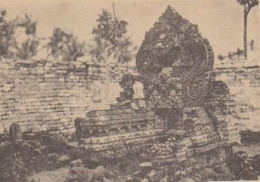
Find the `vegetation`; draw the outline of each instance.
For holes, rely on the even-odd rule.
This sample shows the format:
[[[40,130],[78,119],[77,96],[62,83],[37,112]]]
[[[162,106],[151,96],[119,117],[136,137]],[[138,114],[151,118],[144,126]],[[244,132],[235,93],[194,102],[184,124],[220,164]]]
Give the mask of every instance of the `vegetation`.
[[[94,62],[107,62],[108,59],[114,59],[121,63],[126,63],[133,59],[136,48],[127,36],[126,38],[127,26],[127,22],[123,20],[118,20],[114,13],[113,15],[106,10],[102,10],[102,12],[97,20],[98,24],[97,26],[93,31],[94,36],[93,42],[86,46],[84,42],[79,41],[76,35],[67,32],[59,28],[55,28],[51,37],[48,38],[48,43],[42,47],[46,48],[49,53],[48,58],[51,56],[55,59],[60,59],[63,61],[77,61],[78,58],[83,56],[88,52]],[[0,12],[0,57],[26,59],[30,59],[37,55],[39,45],[41,39],[37,38],[36,34],[37,26],[37,22],[32,20],[29,16],[25,15],[25,18],[18,17],[13,20],[7,22],[6,17],[7,13],[5,9]],[[20,29],[26,38],[23,42],[17,42],[17,33]]]
[[[6,56],[4,57],[10,56],[10,46],[15,43],[14,35],[17,27],[16,25],[17,19],[11,21],[7,21],[6,18],[7,13],[6,10],[1,10],[0,21],[0,56]]]
[[[244,10],[244,34],[243,38],[244,42],[244,51],[245,57],[247,60],[247,21],[248,15],[251,9],[259,4],[259,0],[237,0],[238,3],[243,6]]]
[[[134,56],[133,51],[136,50],[136,47],[133,47],[133,43],[131,42],[129,37],[126,37],[127,29],[127,22],[123,20],[118,20],[115,14],[115,12],[113,15],[106,10],[104,9],[103,8],[102,12],[97,20],[98,24],[96,28],[93,29],[93,34],[95,35],[94,40],[94,44],[89,45],[90,50],[89,51],[90,54],[94,62],[108,62],[109,58],[113,56],[113,59],[117,59],[118,62],[123,63],[130,61],[133,57]]]
[[[10,58],[15,58],[17,57],[22,59],[26,59],[31,58],[37,54],[37,48],[39,44],[39,39],[35,36],[36,32],[37,23],[28,16],[26,14],[24,18],[17,17],[16,19],[9,21],[6,20],[6,14],[7,16],[6,10],[2,10],[1,12],[0,21],[0,56]],[[18,42],[17,40],[16,33],[18,29],[22,29],[22,33],[23,33],[27,36],[26,40],[22,42]]]
[[[225,60],[223,59],[228,58],[230,60],[235,60],[233,59],[238,60],[240,60],[241,56],[243,60],[244,56],[244,51],[239,48],[238,47],[236,52],[228,52],[228,54],[226,55],[219,55],[218,58],[220,61]]]
[[[63,30],[59,29],[61,28],[56,28],[55,30],[54,28],[53,34],[50,38],[49,42],[47,45],[47,49],[51,51],[48,57],[51,55],[56,59],[60,56],[62,57],[62,60],[69,61],[77,61],[78,58],[84,56],[85,52],[86,52],[85,47],[85,42],[81,43],[78,41],[76,36],[72,33],[68,33]]]
[[[32,58],[32,57],[37,55],[37,48],[39,45],[39,40],[36,36],[36,29],[37,25],[35,21],[32,21],[32,20],[29,16],[25,15],[25,19],[24,17],[19,23],[18,21],[17,26],[22,28],[27,36],[27,39],[23,42],[20,45],[17,41],[17,43],[12,45],[15,49],[16,50],[15,53],[16,56],[22,59],[27,59]]]
[[[109,67],[109,62],[115,60],[120,63],[125,63],[131,60],[134,56],[133,52],[137,47],[132,47],[132,43],[129,37],[126,37],[127,29],[127,22],[123,20],[118,20],[115,14],[115,9],[113,15],[107,11],[108,10],[103,9],[97,20],[98,26],[93,29],[94,39],[94,44],[89,45],[89,54],[91,55],[93,62],[100,62],[105,63],[106,71],[105,80],[105,84],[108,88],[110,73],[113,72],[110,66]],[[110,91],[106,88],[106,97],[107,99]]]

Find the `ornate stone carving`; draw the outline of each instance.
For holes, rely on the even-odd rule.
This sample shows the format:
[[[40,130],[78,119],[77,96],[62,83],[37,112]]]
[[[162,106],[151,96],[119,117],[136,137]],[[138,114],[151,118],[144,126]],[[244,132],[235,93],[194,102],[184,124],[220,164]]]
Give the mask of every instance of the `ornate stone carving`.
[[[192,24],[173,9],[170,5],[165,12],[154,25],[146,34],[142,45],[138,52],[136,61],[139,72],[148,80],[152,81],[152,79],[158,77],[159,73],[165,68],[170,67],[172,70],[172,77],[184,77],[182,85],[182,96],[184,107],[193,107],[204,106],[205,101],[208,91],[209,80],[205,74],[208,71],[212,70],[214,59],[212,49],[207,40],[202,38],[198,30],[197,25]]]
[[[147,33],[144,41],[137,55],[137,65],[138,69],[141,74],[136,76],[129,74],[124,75],[120,83],[123,89],[119,98],[117,98],[118,103],[111,106],[111,110],[97,111],[90,111],[87,115],[86,120],[81,118],[75,121],[77,135],[86,149],[91,152],[106,153],[108,151],[119,151],[123,149],[145,151],[147,146],[152,158],[152,167],[166,169],[171,171],[173,168],[182,171],[182,167],[177,164],[184,164],[185,160],[189,167],[199,163],[203,166],[210,163],[225,166],[224,162],[214,158],[211,154],[219,151],[221,147],[225,148],[233,145],[236,141],[235,131],[229,132],[221,112],[217,112],[217,107],[210,103],[210,100],[217,101],[213,91],[210,95],[208,92],[219,87],[209,73],[213,67],[213,53],[208,41],[202,38],[198,31],[197,26],[190,23],[184,19],[172,8],[169,6],[165,13],[159,18],[159,22],[155,23],[154,27]],[[196,173],[203,170],[199,167],[193,168],[189,168]],[[173,181],[178,181],[178,172],[176,170]],[[221,157],[220,155],[216,154],[216,158]],[[136,82],[140,82],[139,84],[135,85]],[[212,111],[209,109],[211,105]],[[223,85],[219,90],[222,90]]]

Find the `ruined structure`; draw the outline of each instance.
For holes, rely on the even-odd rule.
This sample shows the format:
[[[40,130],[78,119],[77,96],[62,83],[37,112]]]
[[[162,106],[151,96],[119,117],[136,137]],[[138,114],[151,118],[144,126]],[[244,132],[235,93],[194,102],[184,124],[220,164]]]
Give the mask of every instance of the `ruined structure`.
[[[140,76],[126,75],[122,78],[121,85],[123,90],[117,104],[111,106],[111,110],[95,111],[90,111],[84,119],[78,118],[75,122],[77,135],[82,146],[89,151],[95,152],[112,151],[128,150],[132,148],[148,148],[152,156],[150,170],[146,170],[145,175],[150,181],[159,181],[166,176],[171,181],[177,181],[188,177],[195,181],[202,181],[210,179],[227,179],[225,159],[232,151],[232,146],[240,142],[239,133],[231,123],[232,117],[232,110],[235,104],[229,95],[229,91],[225,84],[215,81],[215,77],[212,73],[214,60],[213,51],[207,40],[202,37],[198,30],[198,26],[192,24],[169,6],[166,11],[146,34],[142,45],[138,53],[136,61]],[[144,97],[134,97],[134,83],[138,80],[143,83]]]
[[[131,75],[128,74],[122,77],[120,84],[124,90],[121,93],[119,98],[117,98],[118,102],[119,103],[111,105],[111,110],[96,110],[88,112],[86,118],[79,118],[75,120],[76,134],[79,139],[80,144],[83,144],[84,148],[89,151],[96,152],[106,152],[110,150],[116,153],[117,157],[123,156],[120,154],[130,146],[136,147],[150,146],[162,136],[160,134],[163,130],[162,126],[155,126],[155,114],[150,110],[146,107],[145,101],[143,98],[139,98],[133,99],[134,95],[142,95],[142,94],[134,92],[134,84],[136,79]]]

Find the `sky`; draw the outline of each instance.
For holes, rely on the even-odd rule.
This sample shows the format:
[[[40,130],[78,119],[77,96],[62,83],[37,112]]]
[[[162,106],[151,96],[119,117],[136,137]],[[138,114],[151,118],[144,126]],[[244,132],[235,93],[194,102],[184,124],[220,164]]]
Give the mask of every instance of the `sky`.
[[[13,18],[19,15],[28,14],[32,16],[32,19],[37,20],[38,24],[37,33],[38,37],[47,37],[51,36],[53,29],[57,27],[70,31],[72,30],[82,40],[90,41],[92,37],[92,30],[97,24],[96,20],[102,8],[112,12],[112,4],[115,3],[115,11],[118,18],[128,22],[128,34],[135,45],[140,46],[144,38],[145,32],[149,30],[165,10],[169,4],[184,17],[194,24],[197,24],[203,37],[208,39],[213,48],[216,57],[220,54],[225,55],[230,51],[236,51],[238,47],[243,49],[243,8],[234,0],[75,0],[73,1],[65,0],[0,0],[0,8],[6,8],[9,18]],[[248,19],[248,41],[254,39],[257,52],[259,52],[259,13],[259,6],[253,8],[250,13]],[[254,52],[254,56],[259,55]]]

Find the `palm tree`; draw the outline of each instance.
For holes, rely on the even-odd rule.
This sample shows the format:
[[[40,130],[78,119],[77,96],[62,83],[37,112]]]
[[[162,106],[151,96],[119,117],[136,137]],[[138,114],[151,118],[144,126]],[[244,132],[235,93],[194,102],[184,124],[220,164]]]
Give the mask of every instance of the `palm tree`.
[[[49,42],[46,46],[47,49],[51,51],[47,58],[51,55],[56,59],[60,56],[62,56],[62,59],[65,61],[77,61],[78,58],[84,56],[85,54],[85,42],[81,43],[78,40],[76,36],[72,33],[68,33],[65,31],[59,28],[55,28]]]
[[[253,7],[258,5],[259,4],[259,0],[237,0],[238,3],[244,7],[244,49],[245,59],[247,59],[247,18],[250,11]]]
[[[24,32],[27,37],[27,38],[23,43],[22,41],[21,45],[15,44],[14,47],[16,50],[16,56],[22,59],[27,59],[31,58],[36,55],[37,55],[37,48],[39,45],[39,40],[36,36],[37,24],[37,22],[32,20],[28,15],[25,15],[25,16],[21,21],[17,23],[17,26],[24,28]]]
[[[15,34],[18,27],[17,24],[18,20],[18,16],[16,19],[8,21],[6,18],[7,13],[6,10],[1,10],[0,13],[0,56],[3,57],[9,57],[13,56],[13,54],[10,50],[11,47],[16,44]]]

